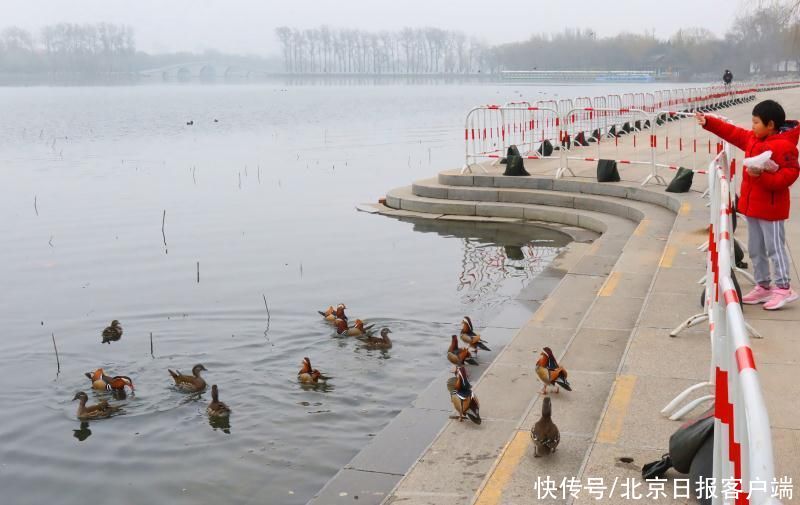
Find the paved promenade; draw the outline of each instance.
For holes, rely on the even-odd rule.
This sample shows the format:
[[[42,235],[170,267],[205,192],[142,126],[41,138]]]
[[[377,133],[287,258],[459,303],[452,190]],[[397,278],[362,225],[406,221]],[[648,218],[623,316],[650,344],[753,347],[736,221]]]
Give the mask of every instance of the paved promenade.
[[[607,486],[601,503],[625,503],[620,483],[628,479],[640,480],[640,467],[666,453],[669,437],[682,422],[665,419],[659,412],[680,390],[709,378],[710,350],[707,324],[700,324],[671,339],[669,332],[688,317],[701,311],[699,278],[705,273],[705,254],[696,249],[707,237],[708,209],[699,194],[705,189],[705,176],[696,174],[692,192],[680,195],[666,194],[660,186],[638,186],[649,168],[621,164],[621,183],[596,184],[594,162],[570,162],[576,176],[553,181],[555,161],[531,161],[526,165],[533,178],[501,177],[502,165],[462,176],[457,170],[443,172],[438,177],[391,191],[381,212],[398,217],[526,223],[540,221],[588,229],[601,235],[591,243],[573,243],[552,268],[558,273],[549,296],[536,302],[524,319],[498,317],[485,332],[505,330],[508,341],[474,385],[485,421],[479,427],[468,422],[443,421],[444,427],[425,443],[412,467],[382,472],[368,466],[348,465],[361,473],[351,488],[328,486],[324,503],[372,503],[430,505],[468,504],[597,503],[585,488],[565,501],[557,488],[554,498],[537,499],[536,479],[574,478],[584,486],[593,478],[602,478]],[[745,317],[765,338],[751,341],[771,422],[777,476],[800,477],[800,418],[796,400],[800,395],[800,333],[795,329],[800,321],[800,301],[780,311],[767,313],[758,306],[744,306]],[[553,395],[553,418],[561,432],[561,443],[555,456],[534,459],[529,431],[541,411],[540,384],[534,372],[535,351],[550,346],[568,371],[573,391]],[[795,253],[800,251],[800,183],[792,189],[793,218],[786,225],[787,240],[795,285],[800,286]],[[441,418],[451,409],[443,381],[433,386],[424,406],[425,415]],[[774,98],[783,104],[790,118],[800,117],[800,89],[761,93],[757,99]],[[616,147],[611,142],[601,146],[601,157],[642,157],[628,142]],[[741,125],[749,125],[753,102],[718,111]],[[365,484],[368,471],[392,491]],[[746,225],[741,218],[736,237],[746,244]],[[657,503],[688,503],[685,499],[661,498]],[[752,288],[747,280],[739,278],[744,292]],[[585,156],[595,156],[597,148],[588,147]],[[707,403],[689,415],[697,415],[711,405]],[[691,120],[683,120],[683,128],[691,128]],[[673,173],[665,169],[663,174],[669,181]],[[670,471],[669,478],[685,477]],[[689,166],[691,153],[682,160]],[[394,455],[382,454],[388,462]]]

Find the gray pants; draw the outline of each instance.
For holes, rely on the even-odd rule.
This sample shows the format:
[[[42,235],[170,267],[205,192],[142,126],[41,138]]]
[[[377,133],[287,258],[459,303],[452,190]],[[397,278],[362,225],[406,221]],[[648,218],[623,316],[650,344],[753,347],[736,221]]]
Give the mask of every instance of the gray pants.
[[[755,279],[758,285],[769,288],[771,281],[770,262],[774,272],[776,286],[780,288],[788,288],[790,284],[789,263],[785,245],[784,221],[770,221],[746,216],[748,227],[748,243],[749,255],[753,264]]]

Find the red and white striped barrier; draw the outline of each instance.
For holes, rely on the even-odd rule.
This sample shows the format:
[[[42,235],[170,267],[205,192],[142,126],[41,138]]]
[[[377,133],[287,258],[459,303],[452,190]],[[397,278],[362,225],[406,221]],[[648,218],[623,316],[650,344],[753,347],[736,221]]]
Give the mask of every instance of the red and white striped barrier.
[[[465,163],[462,173],[471,171],[473,166],[484,161],[491,160],[498,161],[505,156],[507,147],[515,144],[526,159],[560,159],[556,177],[572,172],[568,160],[595,161],[600,157],[593,157],[564,154],[564,150],[587,146],[594,141],[612,139],[619,146],[623,135],[638,155],[632,159],[616,159],[618,164],[644,164],[648,159],[651,170],[643,185],[654,180],[658,183],[666,184],[658,174],[659,168],[675,170],[687,164],[685,158],[691,152],[691,169],[701,174],[707,161],[717,154],[720,146],[707,140],[704,144],[698,143],[697,127],[692,127],[691,134],[684,134],[684,125],[679,121],[678,134],[668,127],[659,131],[659,136],[643,134],[645,130],[686,117],[698,110],[706,112],[754,99],[756,92],[795,87],[800,83],[792,81],[755,84],[742,83],[734,85],[664,90],[651,93],[631,93],[592,98],[584,97],[556,101],[512,102],[502,105],[486,105],[470,109],[465,122]]]
[[[733,262],[733,179],[730,146],[726,143],[720,152],[709,165],[707,172],[711,202],[710,209],[709,243],[707,259],[706,305],[712,351],[711,376],[709,382],[698,384],[687,389],[662,410],[662,414],[669,414],[694,390],[709,386],[713,387],[713,395],[698,398],[670,418],[679,417],[709,399],[714,399],[714,439],[713,482],[719,486],[724,482],[733,483],[724,500],[719,492],[712,503],[759,504],[780,504],[770,491],[775,476],[770,423],[748,334],[748,326],[743,315],[731,273]]]

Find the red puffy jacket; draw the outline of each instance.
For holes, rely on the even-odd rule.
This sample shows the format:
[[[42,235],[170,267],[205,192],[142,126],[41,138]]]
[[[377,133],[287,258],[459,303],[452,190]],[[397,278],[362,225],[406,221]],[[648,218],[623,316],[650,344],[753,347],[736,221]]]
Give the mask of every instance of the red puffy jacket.
[[[800,170],[797,145],[800,134],[800,124],[796,121],[790,121],[777,133],[760,140],[751,131],[736,126],[716,117],[706,116],[705,129],[717,135],[745,152],[745,157],[752,157],[767,151],[772,151],[771,160],[780,166],[775,173],[763,172],[757,177],[751,176],[744,170],[737,210],[746,216],[772,221],[785,220],[789,218],[790,198],[789,188],[798,177]]]

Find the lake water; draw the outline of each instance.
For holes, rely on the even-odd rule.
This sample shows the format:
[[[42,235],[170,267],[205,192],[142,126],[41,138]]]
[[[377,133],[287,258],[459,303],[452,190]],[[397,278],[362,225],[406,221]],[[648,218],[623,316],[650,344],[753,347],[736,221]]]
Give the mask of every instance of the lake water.
[[[289,86],[267,83],[256,85],[0,88],[0,235],[5,241],[0,253],[0,322],[0,484],[5,502],[14,504],[155,503],[197,504],[304,503],[447,365],[443,354],[462,316],[469,313],[480,327],[553,259],[567,240],[551,230],[525,230],[437,223],[417,233],[412,223],[356,212],[355,204],[375,201],[389,189],[461,164],[463,116],[477,103],[587,95],[656,89],[656,85],[534,87],[489,85]],[[136,393],[124,400],[121,416],[87,423],[76,420],[73,393],[90,388],[83,373],[97,368],[134,378]],[[335,338],[315,311],[340,302],[347,303],[349,316],[392,328],[395,345],[388,353],[363,349],[355,340]],[[221,397],[234,410],[228,427],[212,426],[204,413],[210,394],[190,398],[172,389],[167,367],[188,372],[195,363],[205,364],[207,382],[219,385]],[[303,355],[332,378],[326,388],[302,388],[294,378]],[[100,332],[114,318],[126,329],[121,341],[102,346]],[[51,334],[57,342],[62,370],[57,374]],[[104,396],[90,391],[90,403]]]

